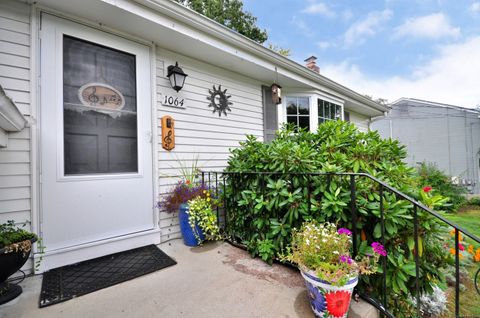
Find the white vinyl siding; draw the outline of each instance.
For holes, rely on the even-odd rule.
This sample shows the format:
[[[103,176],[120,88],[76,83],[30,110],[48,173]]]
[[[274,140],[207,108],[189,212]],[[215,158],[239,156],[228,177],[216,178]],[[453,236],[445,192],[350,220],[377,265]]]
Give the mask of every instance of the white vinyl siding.
[[[347,110],[350,114],[350,122],[354,123],[360,131],[367,132],[369,129],[369,120],[370,118],[368,116],[362,115],[351,110]]]
[[[156,72],[158,125],[158,164],[159,190],[160,196],[169,191],[178,179],[165,178],[165,176],[178,174],[179,160],[190,165],[193,158],[199,156],[199,166],[204,170],[211,170],[220,171],[225,168],[230,154],[229,149],[239,147],[239,142],[246,139],[246,134],[252,134],[262,141],[264,134],[264,126],[261,83],[253,79],[204,63],[157,48]],[[178,96],[185,99],[185,110],[161,105],[162,94],[177,95],[172,89],[166,76],[166,68],[177,61],[187,76],[183,90],[179,91]],[[218,113],[213,113],[208,100],[209,90],[213,90],[213,84],[217,90],[222,84],[222,90],[227,89],[226,94],[232,96],[229,100],[234,104],[230,106],[231,111],[219,118]],[[177,213],[171,214],[165,213],[161,208],[160,217],[160,225],[162,233],[162,241],[181,237]],[[175,121],[175,149],[170,152],[163,149],[161,143],[161,123],[160,118],[165,115],[171,115]]]
[[[23,114],[28,117],[30,113],[30,7],[22,3],[7,0],[0,2],[0,85],[4,88],[7,95],[11,98]],[[27,128],[20,132],[8,133],[8,147],[0,149],[0,223],[10,220],[20,223],[28,222],[25,229],[30,230],[31,212],[31,175],[30,152],[31,148],[30,137],[30,129]],[[32,271],[32,262],[28,261],[23,270]]]

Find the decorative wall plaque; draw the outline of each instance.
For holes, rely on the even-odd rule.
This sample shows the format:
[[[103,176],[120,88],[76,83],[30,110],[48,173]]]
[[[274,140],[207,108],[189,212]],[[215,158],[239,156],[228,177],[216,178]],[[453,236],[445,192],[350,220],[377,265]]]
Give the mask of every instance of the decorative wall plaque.
[[[231,111],[230,107],[228,107],[234,103],[231,102],[227,100],[232,97],[231,96],[231,95],[226,96],[226,93],[227,89],[226,89],[222,91],[221,86],[220,84],[217,90],[215,87],[215,85],[213,85],[213,91],[209,89],[210,96],[207,97],[207,100],[211,100],[210,101],[209,107],[213,107],[213,113],[218,112],[220,118],[222,113],[224,113],[226,117],[227,116],[227,112],[225,111]]]
[[[81,103],[86,106],[103,108],[115,110],[119,110],[123,108],[125,104],[125,99],[123,95],[117,90],[111,86],[106,84],[98,83],[88,83],[80,87],[78,94]]]

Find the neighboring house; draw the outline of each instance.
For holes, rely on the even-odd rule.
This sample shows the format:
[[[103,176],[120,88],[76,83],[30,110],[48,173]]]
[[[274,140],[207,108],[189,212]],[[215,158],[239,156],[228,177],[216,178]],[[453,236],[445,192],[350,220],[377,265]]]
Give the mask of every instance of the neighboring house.
[[[387,109],[355,92],[244,37],[172,1],[150,0],[52,0],[24,1],[2,0],[0,5],[0,84],[29,123],[2,129],[0,137],[0,223],[12,219],[19,223],[27,221],[32,231],[40,235],[45,248],[39,272],[60,266],[180,236],[177,216],[159,212],[156,206],[159,196],[169,190],[175,181],[164,176],[178,174],[178,160],[190,161],[198,154],[201,168],[221,171],[226,165],[230,149],[238,146],[248,133],[261,140],[269,139],[282,122],[295,121],[314,129],[324,120],[349,116],[350,120],[366,131],[370,118],[382,115]],[[182,90],[176,93],[167,77],[168,67],[176,64],[188,75]],[[275,82],[283,87],[283,104],[272,104],[270,86]],[[166,114],[174,119],[175,136],[161,134],[173,121],[162,119]],[[176,143],[174,150],[168,151],[161,146],[172,147],[173,136]],[[31,260],[25,269],[33,269]],[[35,249],[34,257],[39,258],[39,251]]]
[[[453,177],[454,182],[466,186],[471,193],[480,194],[479,177],[480,155],[480,112],[477,110],[444,104],[408,98],[402,98],[392,104],[392,108],[387,117],[382,118],[372,123],[372,129],[378,130],[383,137],[397,139],[407,147],[408,152],[407,163],[413,166],[425,161],[434,163],[447,174]]]

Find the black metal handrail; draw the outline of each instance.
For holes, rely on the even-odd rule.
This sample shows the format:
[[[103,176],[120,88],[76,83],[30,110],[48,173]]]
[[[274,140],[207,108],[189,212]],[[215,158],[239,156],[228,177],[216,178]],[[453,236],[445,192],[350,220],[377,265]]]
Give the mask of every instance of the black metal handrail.
[[[418,219],[419,209],[425,211],[439,220],[452,227],[455,231],[455,317],[459,317],[460,313],[460,304],[459,297],[460,293],[459,248],[460,244],[459,239],[460,232],[476,242],[480,244],[480,239],[465,229],[459,226],[428,207],[371,175],[364,173],[293,173],[271,172],[226,172],[205,171],[201,173],[202,183],[213,185],[213,181],[216,189],[226,192],[226,179],[230,178],[234,180],[241,180],[241,176],[255,175],[262,176],[261,186],[259,191],[264,191],[264,176],[286,176],[303,176],[307,177],[320,176],[332,177],[337,176],[350,177],[350,206],[352,222],[353,253],[355,257],[357,253],[357,209],[356,182],[358,178],[368,178],[378,185],[379,189],[380,201],[381,244],[385,245],[385,215],[383,200],[386,191],[394,194],[396,198],[410,202],[413,206],[414,238],[415,279],[417,310],[417,314],[420,318],[419,255],[419,237],[418,233],[419,229]],[[383,290],[381,302],[363,293],[358,293],[360,297],[374,306],[387,317],[394,317],[388,310],[387,300],[386,267],[386,258],[383,258],[382,267],[383,282],[382,285]],[[480,289],[478,285],[480,277],[480,268],[475,276],[474,283],[477,290],[480,295]],[[235,198],[236,191],[240,188],[233,180],[232,185],[232,190]],[[228,213],[228,203],[224,197],[224,211]],[[307,190],[309,199],[312,191],[310,183]],[[227,216],[225,216],[223,221],[227,222]],[[219,213],[218,207],[216,212]]]

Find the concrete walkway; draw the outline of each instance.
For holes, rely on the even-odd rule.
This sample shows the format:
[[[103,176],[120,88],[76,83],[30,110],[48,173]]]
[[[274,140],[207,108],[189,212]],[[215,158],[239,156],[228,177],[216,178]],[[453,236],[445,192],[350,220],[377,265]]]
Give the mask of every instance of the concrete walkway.
[[[196,248],[186,247],[179,239],[159,245],[161,249],[177,261],[177,265],[104,289],[58,304],[39,309],[38,302],[41,285],[41,276],[28,277],[21,285],[25,290],[20,297],[0,307],[0,318],[47,318],[63,317],[73,318],[146,317],[233,317],[314,317],[308,303],[308,299],[301,276],[298,272],[279,265],[270,266],[257,259],[251,259],[248,253],[224,243],[212,243]],[[349,317],[358,316],[349,314]]]

